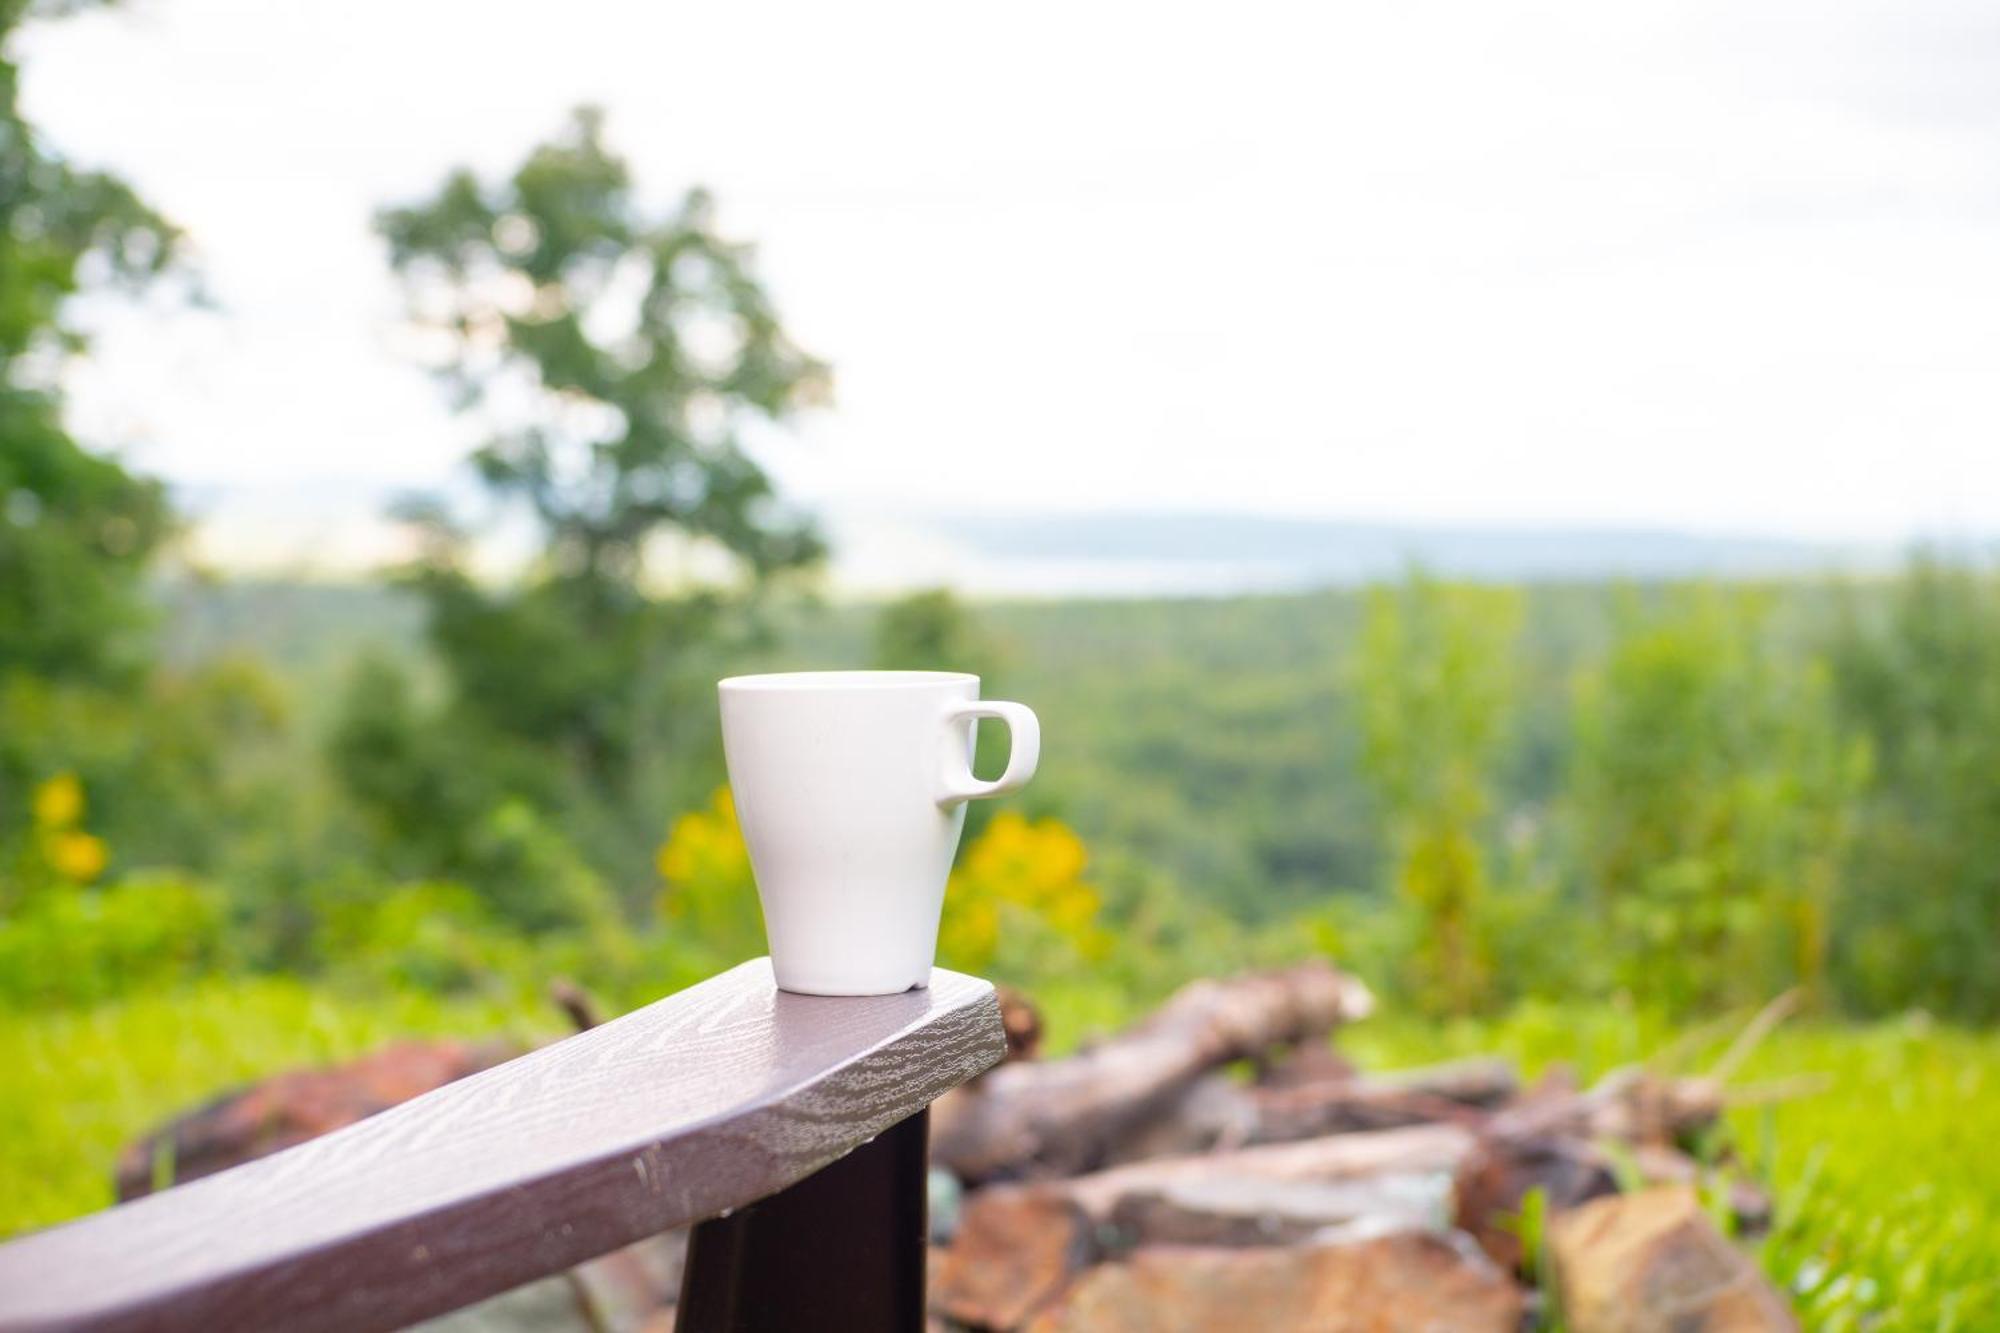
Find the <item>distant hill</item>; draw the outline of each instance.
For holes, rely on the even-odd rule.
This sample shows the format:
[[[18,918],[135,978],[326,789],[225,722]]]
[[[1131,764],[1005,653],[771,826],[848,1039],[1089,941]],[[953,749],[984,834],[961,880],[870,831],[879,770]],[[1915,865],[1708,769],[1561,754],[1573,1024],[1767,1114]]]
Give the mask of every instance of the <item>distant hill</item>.
[[[1453,527],[1386,525],[1269,517],[1179,513],[1174,514],[959,516],[937,526],[940,534],[986,561],[1096,565],[1141,564],[1159,572],[1185,567],[1193,584],[1268,588],[1354,584],[1393,575],[1414,562],[1443,575],[1495,581],[1784,575],[1883,566],[1898,554],[1889,548],[1639,529]]]

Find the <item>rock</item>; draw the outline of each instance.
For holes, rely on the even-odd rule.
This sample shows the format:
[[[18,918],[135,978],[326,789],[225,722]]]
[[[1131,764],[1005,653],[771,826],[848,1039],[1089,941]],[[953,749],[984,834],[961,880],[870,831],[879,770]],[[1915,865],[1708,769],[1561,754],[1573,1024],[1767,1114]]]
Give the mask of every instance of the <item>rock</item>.
[[[1454,1224],[1473,1237],[1492,1259],[1510,1272],[1520,1270],[1524,1252],[1517,1225],[1526,1197],[1534,1189],[1541,1188],[1550,1211],[1572,1208],[1599,1196],[1617,1193],[1618,1185],[1603,1155],[1587,1144],[1574,1140],[1542,1136],[1484,1136],[1458,1169],[1453,1182]]]
[[[1097,1257],[1095,1226],[1080,1206],[1058,1193],[1035,1187],[994,1186],[971,1194],[965,1203],[952,1245],[937,1254],[929,1296],[933,1311],[966,1324],[1005,1330],[1018,1327]]]
[[[1311,1330],[1315,1333],[1385,1333],[1389,1330],[1451,1330],[1455,1333],[1514,1333],[1523,1315],[1525,1294],[1473,1248],[1433,1235],[1405,1233],[1355,1244],[1249,1249],[1163,1247],[1139,1250],[1129,1261],[1102,1265],[1087,1272],[1029,1326],[1038,1333],[1208,1333],[1218,1330]]]
[[[162,1126],[121,1152],[115,1177],[121,1202],[152,1192],[157,1164],[166,1183],[185,1182],[279,1151],[359,1120],[442,1085],[513,1058],[522,1050],[509,1042],[401,1041],[341,1065],[282,1073],[219,1098]]]
[[[1783,1299],[1747,1255],[1733,1247],[1714,1227],[1691,1188],[1662,1187],[1599,1199],[1553,1219],[1550,1240],[1564,1314],[1572,1333],[1753,1333],[1797,1329],[1798,1324]]]

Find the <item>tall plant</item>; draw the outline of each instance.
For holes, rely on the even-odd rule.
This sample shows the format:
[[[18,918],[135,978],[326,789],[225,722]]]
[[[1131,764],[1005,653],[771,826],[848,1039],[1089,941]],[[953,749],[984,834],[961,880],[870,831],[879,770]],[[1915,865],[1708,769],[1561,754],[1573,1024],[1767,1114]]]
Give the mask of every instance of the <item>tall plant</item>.
[[[1414,572],[1399,585],[1370,590],[1354,669],[1365,734],[1364,768],[1389,816],[1395,890],[1420,927],[1410,967],[1413,990],[1428,1008],[1467,1013],[1488,999],[1493,979],[1480,921],[1489,880],[1486,825],[1492,812],[1493,769],[1506,732],[1513,691],[1512,658],[1520,622],[1519,596],[1510,590],[1444,583]]]
[[[1841,729],[1833,713],[1831,681],[1823,661],[1787,646],[1763,592],[1700,587],[1675,591],[1650,606],[1634,596],[1622,607],[1620,631],[1605,660],[1578,681],[1570,810],[1577,866],[1620,986],[1638,996],[1680,1010],[1754,1000],[1793,984],[1820,985],[1824,979],[1851,803],[1867,773],[1867,746]]]
[[[1870,1008],[1916,1004],[1987,1022],[2000,1016],[2000,974],[1993,962],[2000,945],[2000,689],[2000,578],[1994,572],[1923,556],[1894,583],[1847,590],[1830,649],[1843,720],[1868,738],[1876,756],[1877,777],[1860,805],[1839,963],[1848,997]]]

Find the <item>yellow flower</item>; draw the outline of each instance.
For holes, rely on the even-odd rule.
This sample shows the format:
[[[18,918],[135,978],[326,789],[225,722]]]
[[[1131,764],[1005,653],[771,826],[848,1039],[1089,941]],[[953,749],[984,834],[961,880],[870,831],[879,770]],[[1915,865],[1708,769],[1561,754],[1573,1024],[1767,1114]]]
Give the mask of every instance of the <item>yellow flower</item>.
[[[84,812],[85,798],[82,784],[73,772],[62,772],[38,785],[33,797],[33,812],[36,825],[45,830],[70,829],[79,822]]]
[[[103,839],[87,833],[72,830],[56,833],[50,838],[47,847],[47,859],[60,876],[77,883],[89,883],[102,874],[108,861],[108,848]]]
[[[1109,938],[1096,924],[1102,902],[1095,888],[1083,879],[1088,861],[1087,849],[1075,832],[1053,817],[1034,822],[1012,810],[998,813],[966,851],[951,879],[941,931],[941,954],[955,966],[982,971],[1011,939],[1013,953],[1031,953],[1055,941],[1087,959],[1103,957],[1109,948]]]
[[[666,841],[657,849],[656,870],[669,886],[684,887],[706,880],[733,880],[749,875],[748,853],[737,822],[731,792],[725,786],[714,793],[709,808],[684,815],[675,822]]]
[[[728,788],[718,789],[707,806],[678,817],[656,855],[656,867],[665,886],[659,898],[660,911],[683,935],[700,940],[726,954],[740,957],[759,952],[763,937],[751,865]]]

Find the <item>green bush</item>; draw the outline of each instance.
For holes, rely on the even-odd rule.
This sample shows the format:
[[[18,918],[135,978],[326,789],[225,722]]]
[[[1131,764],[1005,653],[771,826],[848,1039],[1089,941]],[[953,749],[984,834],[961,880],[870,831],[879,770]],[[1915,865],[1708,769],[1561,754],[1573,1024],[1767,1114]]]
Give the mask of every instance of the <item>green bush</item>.
[[[220,968],[228,959],[225,901],[219,889],[174,876],[162,874],[131,877],[105,889],[71,888],[41,892],[0,923],[0,1003],[15,1007],[84,1005],[194,977]]]
[[[379,981],[441,993],[459,992],[519,976],[531,970],[531,951],[525,941],[501,928],[476,894],[465,885],[429,882],[338,894],[321,909],[317,951],[331,966]]]

